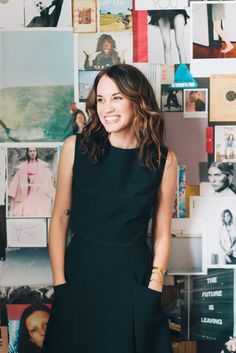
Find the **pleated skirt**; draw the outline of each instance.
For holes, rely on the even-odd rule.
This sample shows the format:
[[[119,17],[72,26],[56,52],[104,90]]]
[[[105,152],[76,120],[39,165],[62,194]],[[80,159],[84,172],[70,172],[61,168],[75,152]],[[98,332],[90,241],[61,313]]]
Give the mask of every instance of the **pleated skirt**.
[[[54,297],[51,314],[48,324],[44,342],[43,353],[172,353],[171,343],[167,317],[162,308],[161,301],[161,293],[148,288],[152,265],[151,251],[146,243],[127,247],[104,245],[76,236],[72,240],[67,250],[65,264],[67,283],[54,287]]]

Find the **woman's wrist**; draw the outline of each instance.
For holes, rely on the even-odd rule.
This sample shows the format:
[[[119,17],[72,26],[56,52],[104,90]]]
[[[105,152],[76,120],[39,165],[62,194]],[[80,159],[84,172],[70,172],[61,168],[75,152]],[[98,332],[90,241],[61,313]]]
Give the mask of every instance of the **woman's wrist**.
[[[163,268],[159,266],[153,266],[152,271],[152,273],[150,279],[150,283],[151,281],[159,283],[163,286],[165,276],[166,272],[166,269]]]

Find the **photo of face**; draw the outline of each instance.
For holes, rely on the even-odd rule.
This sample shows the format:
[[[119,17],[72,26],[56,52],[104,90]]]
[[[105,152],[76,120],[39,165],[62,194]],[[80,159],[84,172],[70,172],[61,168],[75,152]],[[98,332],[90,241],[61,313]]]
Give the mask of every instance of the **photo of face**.
[[[131,101],[122,94],[117,86],[114,81],[109,78],[108,76],[104,75],[100,80],[97,87],[97,112],[100,120],[103,125],[108,132],[113,133],[120,133],[125,134],[126,137],[132,134],[132,126],[134,115],[133,111],[133,107]]]
[[[42,311],[36,311],[27,317],[26,322],[26,327],[28,331],[30,339],[30,341],[40,348],[42,348],[47,325],[49,318],[49,313]]]
[[[208,173],[208,178],[214,191],[219,192],[228,187],[229,183],[229,176],[228,176],[219,169],[219,168],[213,166],[209,168]]]

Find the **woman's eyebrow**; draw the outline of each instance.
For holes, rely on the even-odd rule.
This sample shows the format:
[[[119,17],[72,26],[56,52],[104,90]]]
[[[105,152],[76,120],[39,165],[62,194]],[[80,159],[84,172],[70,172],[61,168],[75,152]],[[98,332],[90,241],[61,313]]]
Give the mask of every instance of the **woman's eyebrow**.
[[[111,95],[113,96],[118,95],[122,93],[118,92],[113,94]],[[103,95],[97,94],[97,97],[103,97]]]

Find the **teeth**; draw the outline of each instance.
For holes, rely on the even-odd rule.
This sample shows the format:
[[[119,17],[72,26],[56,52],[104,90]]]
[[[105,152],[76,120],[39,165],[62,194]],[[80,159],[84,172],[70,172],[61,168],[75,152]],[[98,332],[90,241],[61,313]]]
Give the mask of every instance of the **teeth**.
[[[107,121],[113,121],[118,119],[117,115],[116,117],[112,116],[106,116],[105,119]]]

